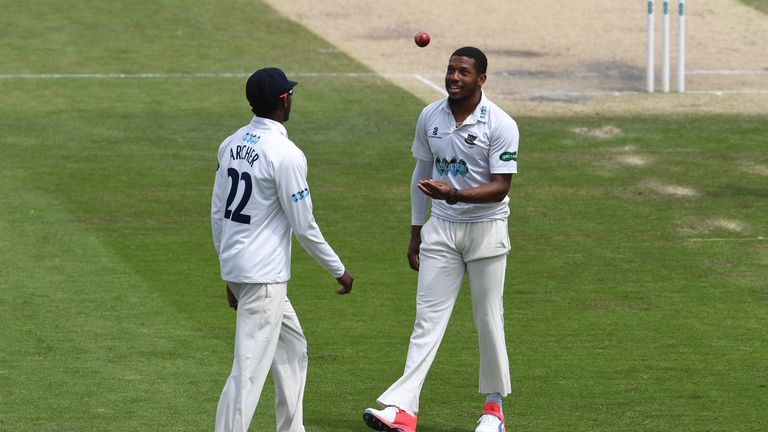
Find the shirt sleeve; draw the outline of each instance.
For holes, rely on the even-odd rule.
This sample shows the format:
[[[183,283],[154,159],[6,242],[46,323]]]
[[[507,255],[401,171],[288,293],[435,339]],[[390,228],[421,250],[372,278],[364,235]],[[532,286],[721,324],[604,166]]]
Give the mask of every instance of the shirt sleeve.
[[[429,146],[426,130],[427,119],[426,118],[426,109],[421,112],[417,121],[412,148],[412,152],[415,158],[431,162],[433,159],[433,155]]]
[[[419,190],[417,185],[420,180],[424,180],[431,177],[432,169],[431,161],[428,161],[417,159],[416,165],[412,176],[411,185],[411,205],[412,219],[411,224],[419,226],[423,225],[425,221],[428,208],[431,201],[429,197]]]
[[[211,224],[214,247],[218,254],[220,253],[221,237],[222,236],[224,207],[223,197],[225,196],[227,183],[227,178],[224,174],[219,162],[216,170],[211,202]]]
[[[506,118],[505,121],[495,124],[491,131],[489,160],[490,158],[490,172],[493,174],[500,174],[517,173],[517,161],[519,137],[519,133],[517,125],[511,118]]]
[[[314,218],[312,210],[311,192],[307,182],[307,167],[306,160],[303,154],[299,152],[296,154],[285,158],[279,162],[275,168],[276,184],[278,197],[281,206],[298,241],[311,257],[335,277],[338,278],[344,274],[345,268],[336,254],[324,238]]]

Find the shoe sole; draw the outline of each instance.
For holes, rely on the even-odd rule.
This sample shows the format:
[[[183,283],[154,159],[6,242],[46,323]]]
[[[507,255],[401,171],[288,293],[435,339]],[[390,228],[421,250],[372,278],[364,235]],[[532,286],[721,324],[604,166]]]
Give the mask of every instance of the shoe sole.
[[[387,432],[411,432],[405,429],[400,428],[396,428],[391,427],[380,419],[371,413],[365,412],[363,415],[363,419],[367,426],[375,430]]]

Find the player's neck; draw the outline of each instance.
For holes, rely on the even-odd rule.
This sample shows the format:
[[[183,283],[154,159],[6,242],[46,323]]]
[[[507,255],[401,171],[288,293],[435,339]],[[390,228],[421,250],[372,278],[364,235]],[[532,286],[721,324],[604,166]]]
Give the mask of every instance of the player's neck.
[[[482,96],[482,91],[477,91],[476,93],[466,99],[459,101],[452,101],[449,97],[448,103],[456,123],[458,125],[462,124],[476,108],[479,104]]]
[[[282,111],[276,111],[272,113],[264,115],[263,118],[269,119],[282,124],[286,121],[284,117],[284,115]]]

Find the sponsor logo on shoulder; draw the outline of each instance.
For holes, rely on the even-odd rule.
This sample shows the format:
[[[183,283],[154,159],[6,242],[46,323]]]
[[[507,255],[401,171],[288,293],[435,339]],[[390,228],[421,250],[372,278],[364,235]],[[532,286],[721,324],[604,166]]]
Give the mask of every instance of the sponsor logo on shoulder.
[[[293,193],[291,196],[292,201],[296,203],[304,199],[309,196],[310,193],[308,188],[304,188],[303,190]]]
[[[500,160],[506,162],[513,161],[517,161],[517,153],[516,151],[514,152],[503,152],[500,156]]]
[[[259,142],[260,138],[258,135],[248,132],[244,134],[242,138],[242,142],[247,144],[254,145]]]

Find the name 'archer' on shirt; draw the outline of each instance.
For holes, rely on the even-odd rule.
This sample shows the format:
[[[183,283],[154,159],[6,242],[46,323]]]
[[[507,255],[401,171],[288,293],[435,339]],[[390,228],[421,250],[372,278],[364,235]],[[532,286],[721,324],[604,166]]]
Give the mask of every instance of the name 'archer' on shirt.
[[[254,148],[248,145],[239,145],[230,148],[230,156],[231,160],[245,160],[252,167],[255,162],[259,159],[259,155]]]

